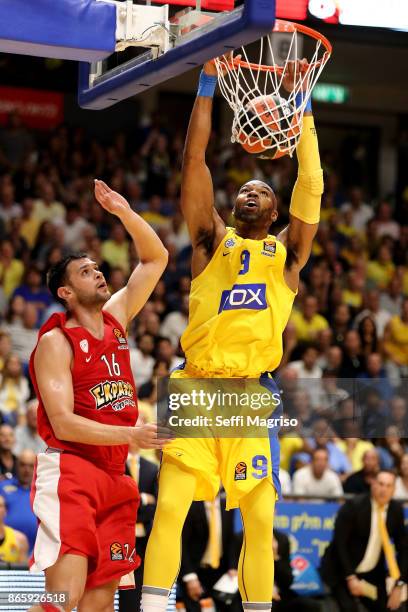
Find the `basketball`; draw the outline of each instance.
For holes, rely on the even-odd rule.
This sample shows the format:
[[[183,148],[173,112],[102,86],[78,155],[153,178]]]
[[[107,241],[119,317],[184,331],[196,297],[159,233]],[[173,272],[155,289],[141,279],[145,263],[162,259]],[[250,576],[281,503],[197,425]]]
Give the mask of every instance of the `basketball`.
[[[240,128],[236,139],[246,151],[253,154],[262,154],[271,159],[276,159],[285,155],[289,152],[289,148],[278,149],[278,144],[298,134],[300,130],[297,115],[292,105],[284,98],[278,95],[265,95],[254,98],[242,108],[238,122]]]

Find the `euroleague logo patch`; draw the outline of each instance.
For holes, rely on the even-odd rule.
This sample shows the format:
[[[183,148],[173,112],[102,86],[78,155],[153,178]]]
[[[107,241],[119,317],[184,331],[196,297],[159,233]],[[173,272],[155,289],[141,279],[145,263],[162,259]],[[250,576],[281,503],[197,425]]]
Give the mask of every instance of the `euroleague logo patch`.
[[[118,328],[114,328],[113,331],[113,332],[117,339],[119,343],[120,344],[126,344],[126,342],[127,342],[122,333]]]
[[[266,255],[272,257],[274,257],[276,253],[276,242],[274,241],[264,241],[263,244],[263,249],[261,253],[261,254]]]
[[[234,478],[235,481],[242,480],[246,480],[247,476],[247,464],[244,462],[240,462],[236,465],[235,469],[235,473]]]
[[[124,560],[123,549],[121,544],[117,542],[111,543],[110,550],[111,561],[117,560],[121,560],[120,561]]]
[[[134,563],[138,561],[138,558],[136,554],[136,550],[134,546],[127,543],[122,544],[118,542],[113,542],[110,546],[110,557],[112,561],[129,561],[130,563]]]

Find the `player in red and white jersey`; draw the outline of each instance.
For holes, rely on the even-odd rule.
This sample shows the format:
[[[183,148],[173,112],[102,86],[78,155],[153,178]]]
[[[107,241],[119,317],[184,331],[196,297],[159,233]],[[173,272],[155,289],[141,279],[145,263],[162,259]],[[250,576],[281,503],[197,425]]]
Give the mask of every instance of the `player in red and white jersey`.
[[[134,548],[136,517],[139,500],[136,482],[124,474],[129,442],[135,442],[142,448],[161,448],[166,442],[166,432],[151,424],[136,427],[137,413],[136,390],[131,370],[126,333],[127,325],[143,306],[153,290],[167,263],[167,251],[151,227],[131,209],[127,201],[101,181],[95,181],[95,196],[102,207],[119,218],[135,243],[140,261],[125,287],[111,296],[105,280],[94,261],[85,254],[71,255],[55,265],[48,273],[48,286],[54,297],[65,305],[67,312],[53,315],[41,328],[37,345],[30,359],[30,372],[40,404],[38,414],[39,433],[48,446],[46,453],[39,453],[32,490],[32,503],[39,525],[31,566],[32,571],[45,571],[47,592],[69,592],[69,601],[56,600],[31,608],[31,612],[72,609],[77,605],[79,612],[105,612],[113,610],[114,594],[120,581],[137,567],[138,559]]]

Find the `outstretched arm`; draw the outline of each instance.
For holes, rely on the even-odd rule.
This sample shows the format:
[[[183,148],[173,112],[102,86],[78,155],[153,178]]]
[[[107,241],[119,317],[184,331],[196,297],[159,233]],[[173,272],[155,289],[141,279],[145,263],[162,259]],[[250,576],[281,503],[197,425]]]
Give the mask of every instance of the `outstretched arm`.
[[[311,108],[305,112],[303,119],[302,133],[296,150],[298,161],[298,176],[293,191],[291,200],[289,225],[278,237],[287,247],[287,259],[285,269],[285,280],[292,289],[297,290],[300,270],[305,266],[309,258],[314,238],[317,232],[320,213],[321,196],[323,192],[323,173],[321,168],[317,137]],[[289,69],[288,81],[292,77]],[[302,72],[302,61],[299,68]]]
[[[194,276],[198,275],[204,268],[226,232],[224,224],[214,208],[214,197],[212,180],[210,172],[206,162],[206,152],[211,132],[212,96],[211,79],[216,79],[217,72],[214,64],[206,63],[200,78],[200,87],[194,105],[189,124],[183,158],[181,194],[181,206],[183,214],[186,220],[193,248],[192,272]]]
[[[166,266],[168,259],[168,253],[154,230],[136,213],[132,211],[127,201],[119,194],[113,191],[102,181],[95,180],[95,197],[104,209],[118,217],[133,240],[137,250],[140,262],[132,273],[126,286],[112,296],[103,308],[113,315],[122,325],[126,329],[127,325],[136,315],[144,305],[154,289]]]

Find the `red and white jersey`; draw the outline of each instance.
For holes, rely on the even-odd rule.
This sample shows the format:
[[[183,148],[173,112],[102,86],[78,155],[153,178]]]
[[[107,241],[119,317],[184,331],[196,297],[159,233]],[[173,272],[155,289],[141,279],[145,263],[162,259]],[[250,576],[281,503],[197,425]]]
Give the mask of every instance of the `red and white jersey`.
[[[105,424],[121,426],[134,426],[138,415],[136,390],[130,364],[129,350],[125,333],[122,327],[112,315],[103,310],[104,328],[104,338],[99,340],[83,327],[66,327],[67,318],[65,313],[54,313],[40,329],[38,340],[45,333],[56,327],[60,328],[70,343],[73,353],[72,375],[74,396],[74,414]],[[34,370],[34,349],[30,361],[30,373],[39,402],[38,419],[38,433],[49,447],[64,450],[81,456],[95,463],[100,467],[112,473],[123,473],[128,452],[128,445],[104,446],[64,441],[56,438],[41,399]]]

